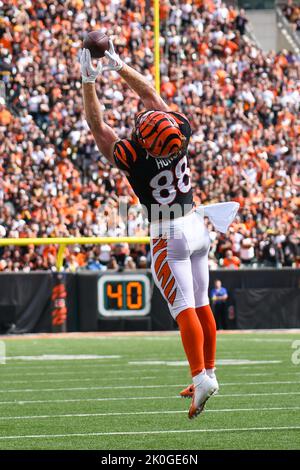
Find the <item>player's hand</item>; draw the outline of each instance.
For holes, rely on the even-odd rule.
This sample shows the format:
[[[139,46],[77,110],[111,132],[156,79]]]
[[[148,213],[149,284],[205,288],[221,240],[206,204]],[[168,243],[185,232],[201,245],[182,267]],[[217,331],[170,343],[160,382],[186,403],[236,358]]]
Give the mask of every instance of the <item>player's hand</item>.
[[[82,82],[85,83],[95,83],[96,80],[98,76],[102,73],[103,69],[101,62],[98,63],[97,68],[93,67],[92,62],[91,55],[89,50],[84,48],[81,52],[80,59],[81,70],[82,78]]]
[[[114,47],[112,40],[109,40],[109,50],[105,51],[105,55],[109,60],[109,61],[108,65],[104,66],[102,70],[118,71],[122,69],[123,65],[123,63],[119,55],[115,52]]]
[[[90,51],[87,49],[82,49],[80,57],[80,61],[82,78],[83,83],[95,83],[96,79],[100,75],[105,71],[119,71],[123,67],[123,63],[121,59],[114,49],[113,43],[110,39],[109,44],[110,46],[108,51],[105,52],[106,57],[109,59],[109,63],[107,65],[103,65],[99,60],[97,67],[93,67],[92,62]]]

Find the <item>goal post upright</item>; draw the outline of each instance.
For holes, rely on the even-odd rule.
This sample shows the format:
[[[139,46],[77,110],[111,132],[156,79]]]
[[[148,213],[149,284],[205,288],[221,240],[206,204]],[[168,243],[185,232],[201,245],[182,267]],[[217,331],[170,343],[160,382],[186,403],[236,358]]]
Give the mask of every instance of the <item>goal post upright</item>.
[[[154,58],[155,80],[155,88],[158,94],[160,94],[160,15],[159,0],[154,0]]]

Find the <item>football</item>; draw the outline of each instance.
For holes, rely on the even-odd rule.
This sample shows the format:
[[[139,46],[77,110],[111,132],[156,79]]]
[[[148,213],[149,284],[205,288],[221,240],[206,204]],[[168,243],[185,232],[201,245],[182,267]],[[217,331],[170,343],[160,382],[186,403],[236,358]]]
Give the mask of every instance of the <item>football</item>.
[[[89,49],[92,58],[96,59],[101,58],[105,56],[105,51],[109,49],[109,37],[105,34],[99,31],[93,31],[88,33],[87,33],[84,39],[83,44],[83,48]]]

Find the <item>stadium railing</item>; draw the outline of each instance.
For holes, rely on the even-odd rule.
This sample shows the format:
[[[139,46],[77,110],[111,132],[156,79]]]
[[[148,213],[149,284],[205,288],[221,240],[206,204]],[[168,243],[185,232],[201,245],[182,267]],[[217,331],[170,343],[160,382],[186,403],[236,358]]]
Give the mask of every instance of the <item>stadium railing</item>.
[[[292,26],[288,20],[284,15],[282,10],[282,6],[286,3],[282,2],[278,2],[276,5],[276,15],[277,25],[279,30],[296,54],[300,54],[300,34],[293,30]]]

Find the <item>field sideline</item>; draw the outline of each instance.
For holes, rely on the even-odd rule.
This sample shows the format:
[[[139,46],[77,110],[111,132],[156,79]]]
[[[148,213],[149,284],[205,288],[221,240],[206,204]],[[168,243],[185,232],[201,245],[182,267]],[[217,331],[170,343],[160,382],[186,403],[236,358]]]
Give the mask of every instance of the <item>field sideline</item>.
[[[127,449],[166,450],[237,449],[300,449],[300,365],[292,364],[293,341],[300,339],[299,330],[270,332],[232,332],[218,335],[218,375],[220,383],[220,393],[208,402],[205,413],[192,422],[187,419],[188,401],[180,398],[177,393],[191,381],[178,333],[94,334],[36,335],[0,338],[6,344],[7,362],[0,366],[0,449],[96,449],[101,450]]]

